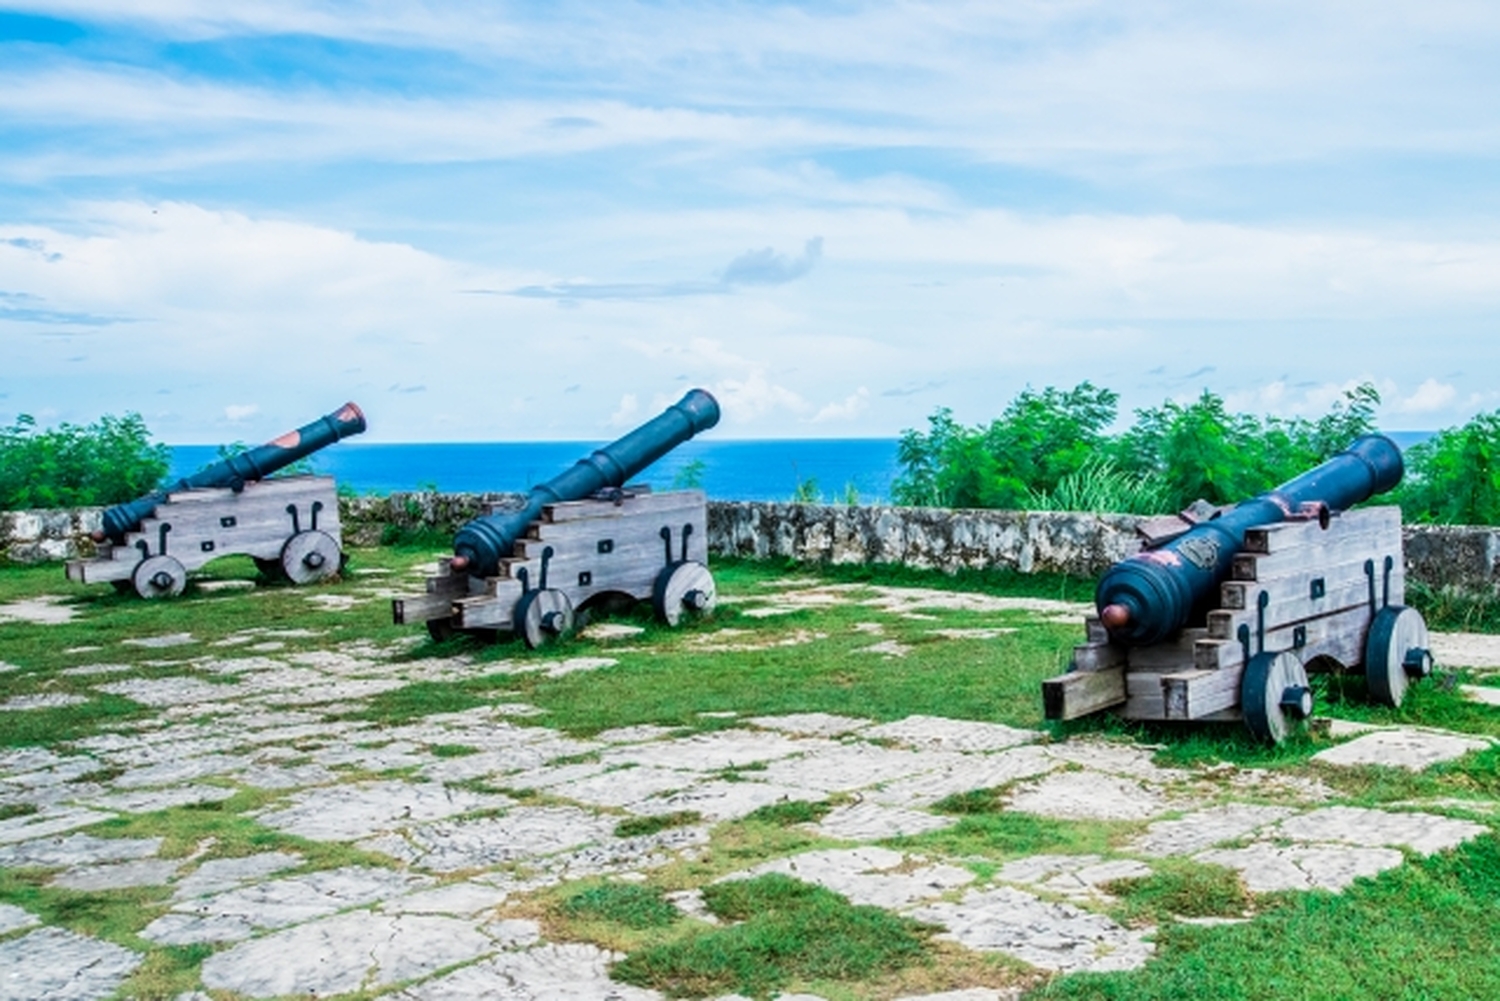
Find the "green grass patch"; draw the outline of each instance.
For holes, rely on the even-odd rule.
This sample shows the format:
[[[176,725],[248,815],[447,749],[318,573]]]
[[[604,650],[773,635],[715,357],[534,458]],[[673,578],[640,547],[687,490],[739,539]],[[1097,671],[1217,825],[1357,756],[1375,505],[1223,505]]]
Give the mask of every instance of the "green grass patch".
[[[200,985],[200,965],[215,950],[212,944],[194,944],[183,946],[158,946],[148,951],[140,966],[125,980],[120,995],[140,1001],[165,1001],[189,994]]]
[[[1252,923],[1214,928],[1168,926],[1159,934],[1157,957],[1144,968],[1130,973],[1088,974],[1059,978],[1028,997],[1032,1001],[1198,1001],[1211,998],[1240,1001],[1419,1001],[1500,997],[1500,951],[1495,948],[1496,901],[1500,899],[1500,841],[1489,835],[1441,855],[1416,860],[1372,879],[1361,879],[1341,894],[1282,894],[1261,902],[1266,908]]]
[[[158,714],[159,710],[149,708],[126,698],[108,693],[96,693],[88,702],[75,705],[7,712],[4,726],[0,730],[0,747],[51,746],[62,741],[74,740],[139,719]]]
[[[677,827],[689,826],[703,821],[701,815],[694,811],[679,811],[670,813],[652,816],[631,817],[617,824],[614,831],[615,837],[624,838],[646,836]]]
[[[1154,862],[1154,870],[1149,876],[1111,881],[1101,888],[1106,892],[1120,898],[1123,917],[1132,924],[1162,924],[1174,917],[1238,917],[1244,915],[1253,902],[1238,874],[1227,868],[1178,859],[1167,859]]]
[[[637,950],[615,965],[611,975],[624,982],[660,990],[672,996],[705,996],[732,991],[762,999],[795,983],[822,980],[850,982],[886,974],[926,958],[930,928],[874,907],[851,905],[842,895],[775,874],[749,880],[712,884],[704,888],[705,903],[714,914],[738,924],[698,932],[678,941]]]
[[[428,746],[428,750],[437,758],[458,758],[480,753],[480,748],[461,744],[436,744]]]
[[[785,827],[800,824],[808,824],[820,822],[833,808],[833,803],[826,801],[815,802],[800,800],[788,800],[762,806],[751,812],[745,819],[749,821]]]
[[[569,918],[612,922],[637,930],[668,927],[682,917],[681,912],[664,898],[660,888],[634,883],[605,883],[578,892],[564,899],[559,906],[560,913]]]
[[[964,814],[957,824],[944,829],[886,841],[890,845],[923,854],[936,854],[956,858],[986,858],[998,861],[1038,854],[1101,854],[1140,831],[1143,825],[1126,822],[1089,822],[1061,820],[1014,812]]]

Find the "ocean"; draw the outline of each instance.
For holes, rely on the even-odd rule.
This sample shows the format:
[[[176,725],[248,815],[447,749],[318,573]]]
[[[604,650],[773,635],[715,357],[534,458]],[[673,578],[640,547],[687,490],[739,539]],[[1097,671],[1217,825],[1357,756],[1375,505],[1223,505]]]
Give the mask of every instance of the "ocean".
[[[701,486],[716,500],[790,501],[801,483],[813,481],[825,501],[842,501],[854,496],[862,503],[889,502],[892,484],[899,473],[896,439],[805,439],[716,441],[696,438],[669,452],[635,479],[659,491],[670,488],[690,463],[701,462]],[[381,444],[348,439],[311,455],[313,470],[363,494],[430,489],[448,492],[524,491],[557,475],[607,442],[427,443]],[[172,445],[170,478],[175,481],[218,459],[218,447],[209,445]]]
[[[673,450],[635,479],[659,490],[670,489],[688,464],[701,461],[701,485],[712,498],[726,500],[788,501],[801,483],[812,480],[823,499],[833,502],[856,498],[864,504],[888,502],[899,471],[897,439],[787,439],[719,441],[695,438]],[[349,439],[312,455],[313,472],[330,476],[357,492],[378,494],[424,489],[448,492],[524,491],[558,474],[606,442],[429,443],[381,444]],[[216,445],[173,445],[170,479],[189,475],[219,457]],[[1404,449],[1431,436],[1431,431],[1392,432],[1388,433]]]

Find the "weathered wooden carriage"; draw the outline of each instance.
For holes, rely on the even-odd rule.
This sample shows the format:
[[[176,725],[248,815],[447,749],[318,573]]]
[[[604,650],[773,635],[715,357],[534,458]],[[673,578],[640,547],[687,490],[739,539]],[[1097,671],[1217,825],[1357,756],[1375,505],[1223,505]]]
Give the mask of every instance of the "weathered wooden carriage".
[[[302,584],[317,582],[337,573],[342,566],[341,529],[334,479],[321,476],[296,476],[246,482],[238,491],[228,488],[206,488],[171,492],[154,506],[153,513],[117,541],[101,542],[98,557],[67,562],[67,577],[80,583],[110,582],[123,592],[132,590],[143,598],[173,597],[183,592],[189,574],[222,555],[250,555],[264,574]]]
[[[427,578],[425,594],[393,599],[393,619],[398,624],[425,622],[433,637],[443,639],[460,632],[487,638],[513,633],[534,649],[573,632],[579,615],[617,598],[651,601],[659,618],[675,627],[683,618],[710,612],[716,603],[715,583],[707,567],[706,497],[700,490],[655,493],[636,487],[610,491],[590,498],[546,504],[514,543],[512,554],[499,560],[494,574],[481,578],[453,568],[453,558],[440,560],[438,574]]]
[[[532,490],[518,510],[493,510],[461,527],[454,537],[454,555],[440,561],[438,574],[427,579],[425,594],[393,600],[393,619],[397,624],[425,622],[431,635],[440,640],[460,631],[491,639],[505,632],[519,636],[533,648],[572,632],[579,611],[615,596],[652,600],[660,617],[675,626],[684,616],[711,611],[717,594],[707,566],[706,500],[699,490],[655,494],[626,482],[670,450],[719,421],[718,402],[704,390],[694,389],[657,417],[583,459],[568,470]]]
[[[110,582],[121,591],[133,591],[145,599],[181,595],[190,572],[221,556],[235,554],[250,555],[264,574],[306,584],[327,578],[341,570],[343,559],[338,505],[334,480],[325,476],[271,476],[319,449],[366,429],[365,416],[352,401],[337,410],[258,447],[225,458],[157,492],[106,509],[94,540],[100,546],[97,558],[71,561],[65,566],[68,578],[81,583]]]
[[[1405,605],[1400,508],[1387,506],[1336,512],[1329,504],[1308,498],[1308,492],[1329,492],[1335,506],[1346,506],[1393,487],[1401,476],[1400,452],[1386,439],[1369,435],[1339,457],[1267,495],[1221,513],[1171,539],[1159,539],[1138,555],[1115,566],[1101,581],[1096,601],[1100,614],[1086,621],[1086,642],[1075,648],[1068,672],[1043,682],[1044,709],[1048,719],[1068,720],[1109,708],[1132,720],[1242,720],[1255,737],[1279,743],[1295,722],[1310,716],[1314,702],[1307,672],[1362,670],[1371,699],[1394,707],[1402,702],[1408,685],[1432,672],[1427,630],[1420,613]],[[1339,475],[1366,479],[1340,484]]]

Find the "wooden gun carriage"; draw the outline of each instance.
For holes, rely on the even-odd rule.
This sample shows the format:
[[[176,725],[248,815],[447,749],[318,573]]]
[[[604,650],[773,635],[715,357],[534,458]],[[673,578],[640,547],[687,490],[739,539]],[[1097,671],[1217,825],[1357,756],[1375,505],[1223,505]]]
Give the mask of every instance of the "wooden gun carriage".
[[[343,562],[338,505],[333,479],[315,476],[271,476],[315,451],[367,429],[366,418],[353,401],[339,409],[260,446],[230,455],[159,491],[105,509],[93,538],[100,547],[98,559],[70,561],[65,567],[68,578],[81,583],[110,582],[120,591],[133,590],[143,598],[173,597],[184,591],[188,573],[225,554],[249,554],[264,574],[305,585],[339,573]]]
[[[1297,721],[1310,716],[1314,703],[1307,672],[1362,670],[1372,700],[1399,707],[1409,684],[1432,673],[1427,628],[1419,612],[1406,606],[1400,508],[1392,505],[1334,512],[1395,486],[1402,472],[1399,450],[1388,439],[1374,435],[1359,439],[1346,452],[1272,492],[1230,508],[1113,566],[1100,581],[1096,599],[1099,615],[1086,620],[1086,642],[1075,648],[1067,673],[1042,682],[1045,716],[1064,721],[1109,708],[1132,720],[1240,720],[1260,740],[1279,743]]]
[[[581,614],[617,596],[651,601],[658,617],[674,627],[686,617],[710,612],[716,603],[715,583],[707,567],[706,496],[698,490],[654,494],[639,486],[601,492],[586,499],[547,504],[514,542],[513,554],[500,560],[495,574],[481,579],[452,567],[452,558],[440,559],[438,573],[428,578],[424,594],[393,599],[393,620],[398,624],[425,622],[433,638],[444,639],[461,632],[489,640],[507,632],[520,637],[532,649],[572,633]]]
[[[65,571],[69,579],[81,583],[111,582],[117,588],[149,599],[176,596],[183,591],[189,573],[222,556],[236,553],[251,556],[263,573],[301,584],[317,582],[337,573],[342,565],[341,530],[334,479],[321,476],[294,476],[251,481],[239,488],[204,488],[170,492],[156,502],[152,513],[116,541],[102,541],[97,558],[68,561]]]

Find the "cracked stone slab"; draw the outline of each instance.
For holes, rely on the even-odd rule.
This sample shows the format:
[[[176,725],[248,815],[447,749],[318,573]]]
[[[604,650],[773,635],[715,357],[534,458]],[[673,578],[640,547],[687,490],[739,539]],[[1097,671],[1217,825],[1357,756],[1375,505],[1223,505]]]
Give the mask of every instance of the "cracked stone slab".
[[[942,925],[948,930],[940,936],[976,950],[1001,952],[1040,968],[1062,972],[1134,970],[1144,965],[1152,956],[1155,945],[1145,940],[1155,929],[1126,929],[1104,916],[1084,911],[1070,904],[1045,902],[1021,890],[1005,887],[968,893],[958,902],[940,902],[908,911],[913,918]]]
[[[1006,864],[995,873],[994,879],[1001,882],[1023,884],[1033,888],[1083,901],[1112,899],[1101,887],[1114,880],[1142,878],[1151,874],[1151,868],[1141,861],[1124,859],[1107,860],[1096,854],[1070,856],[1058,855],[1040,855],[1016,860]]]
[[[606,764],[630,763],[643,766],[696,771],[716,771],[755,764],[787,757],[829,745],[825,742],[796,740],[778,734],[744,729],[727,729],[674,740],[663,740],[618,747],[604,753],[602,757]]]
[[[22,908],[11,904],[0,903],[0,936],[14,931],[33,926],[40,923],[40,919]]]
[[[968,988],[921,995],[903,995],[893,1001],[1019,1001],[1025,992],[1023,988],[1002,990],[991,988]]]
[[[958,822],[958,818],[866,801],[836,808],[815,825],[819,834],[835,839],[854,841],[874,841],[894,837],[915,835],[952,826]]]
[[[196,643],[198,641],[189,633],[174,633],[148,637],[140,637],[123,639],[121,644],[153,649],[168,648]]]
[[[283,832],[323,841],[350,841],[371,836],[379,832],[422,822],[443,819],[474,810],[503,808],[515,803],[509,797],[452,789],[437,783],[416,784],[398,781],[387,781],[320,788],[295,795],[291,806],[259,815],[259,822]]]
[[[695,776],[683,771],[645,766],[610,770],[551,786],[549,791],[560,797],[596,806],[625,807],[665,793],[677,791],[694,784]]]
[[[893,805],[913,807],[927,807],[955,794],[999,787],[1021,779],[1033,778],[1062,766],[1042,745],[1024,745],[996,753],[963,755],[935,770],[886,784],[865,793],[867,798]]]
[[[1133,821],[1150,819],[1173,809],[1174,805],[1165,795],[1137,780],[1122,776],[1085,771],[1081,772],[1059,772],[1019,786],[1009,798],[1008,808],[1015,811],[1060,819]]]
[[[45,809],[35,814],[11,818],[0,822],[0,845],[7,845],[43,838],[89,826],[113,818],[114,814],[82,808]],[[6,856],[5,850],[0,850],[0,864]]]
[[[791,801],[816,802],[826,798],[823,792],[754,781],[711,781],[691,785],[684,789],[627,804],[631,813],[649,816],[688,811],[696,812],[711,822],[739,819],[765,806]]]
[[[1244,848],[1211,850],[1193,856],[1195,861],[1222,866],[1238,871],[1247,888],[1253,892],[1322,889],[1337,892],[1343,890],[1358,878],[1373,875],[1400,866],[1405,858],[1397,849],[1323,845],[1296,845],[1283,847],[1267,842],[1259,842]]]
[[[1155,748],[1113,741],[1097,740],[1076,740],[1048,747],[1048,753],[1061,761],[1079,765],[1091,770],[1133,777],[1159,783],[1188,780],[1193,777],[1193,773],[1182,769],[1164,768],[1154,763]]]
[[[375,988],[422,977],[439,969],[476,958],[494,948],[491,940],[466,921],[428,915],[385,915],[357,912],[331,917],[246,942],[210,956],[201,967],[202,984],[211,989],[228,990],[256,999],[295,994],[334,995]]]
[[[1435,662],[1446,667],[1500,668],[1500,636],[1489,634],[1433,632],[1429,637],[1429,646]]]
[[[159,837],[138,839],[105,838],[80,833],[61,838],[45,838],[13,844],[0,849],[0,866],[8,868],[52,868],[127,861],[151,857],[159,852],[163,839]]]
[[[1500,689],[1492,686],[1466,685],[1460,685],[1459,690],[1464,697],[1470,701],[1495,706],[1500,706]]]
[[[46,693],[42,694],[18,695],[0,703],[0,712],[17,711],[26,711],[40,709],[60,708],[88,703],[89,699],[83,696],[65,693]]]
[[[63,624],[73,620],[77,613],[71,597],[52,595],[43,595],[0,605],[0,622],[12,621],[43,625],[52,625]]]
[[[0,1001],[90,1001],[111,996],[143,960],[140,955],[123,947],[54,927],[45,927],[0,944]]]
[[[1487,832],[1486,825],[1419,812],[1392,812],[1343,806],[1321,808],[1283,821],[1270,833],[1291,840],[1309,842],[1334,842],[1363,846],[1406,846],[1421,854],[1430,854],[1450,848]]]
[[[184,757],[174,754],[166,760],[145,767],[133,768],[115,780],[115,785],[127,789],[136,789],[144,787],[174,785],[238,770],[248,766],[252,763],[246,758],[219,754],[206,754],[198,756]]]
[[[759,727],[805,736],[836,737],[856,732],[872,724],[870,720],[817,712],[769,716],[752,717],[747,721]]]
[[[518,807],[499,817],[449,823],[434,823],[411,827],[403,835],[388,835],[359,843],[362,848],[379,851],[401,861],[438,873],[473,868],[486,868],[513,862],[531,860],[613,837],[616,820],[572,807]]]
[[[97,690],[117,695],[154,708],[162,708],[228,700],[244,700],[253,694],[253,690],[245,686],[230,684],[217,684],[198,678],[186,676],[151,679],[134,678],[95,686]]]
[[[61,873],[52,880],[50,885],[80,891],[100,891],[142,886],[166,885],[182,865],[181,860],[145,859],[134,861],[75,868]]]
[[[470,1001],[477,998],[503,999],[509,1001],[660,1001],[663,996],[656,992],[613,981],[608,976],[609,965],[623,958],[622,954],[605,951],[591,944],[577,943],[546,944],[521,952],[507,952],[391,995],[397,1001]]]
[[[968,752],[998,751],[1034,741],[1042,735],[1038,732],[1006,726],[1001,724],[918,715],[913,715],[900,720],[873,727],[865,731],[861,736],[893,740],[918,749],[935,749]]]
[[[973,881],[973,873],[955,866],[929,862],[924,858],[878,847],[868,846],[854,849],[821,850],[772,861],[745,871],[725,876],[723,880],[748,879],[771,873],[778,873],[821,886],[846,897],[853,903],[893,909],[936,897]]]
[[[232,797],[239,791],[231,787],[200,785],[190,785],[164,789],[116,793],[100,796],[84,796],[77,799],[82,805],[125,813],[149,813],[176,807],[222,801]]]
[[[1189,855],[1228,841],[1238,840],[1261,828],[1286,818],[1297,812],[1291,808],[1232,803],[1196,811],[1177,819],[1152,822],[1144,834],[1129,845],[1128,850],[1155,857]]]
[[[345,909],[367,905],[430,886],[430,878],[384,870],[352,866],[279,879],[236,888],[210,897],[181,901],[173,905],[172,910],[151,922],[140,934],[144,938],[167,945],[247,939],[258,929],[273,929],[319,919]]]
[[[1494,745],[1490,740],[1443,732],[1410,728],[1373,731],[1348,742],[1320,752],[1313,756],[1313,760],[1329,764],[1345,766],[1366,765],[1383,765],[1420,771],[1438,763],[1457,759],[1470,752],[1487,749]]]
[[[390,914],[424,914],[471,918],[495,908],[504,903],[508,895],[504,890],[489,884],[467,881],[432,888],[385,901],[378,905],[377,910]]]
[[[771,763],[757,775],[766,782],[831,792],[858,789],[899,780],[956,765],[963,760],[962,756],[948,752],[917,752],[909,750],[885,748],[866,743],[837,744],[796,758],[782,759]]]
[[[264,878],[302,864],[302,856],[288,852],[267,852],[239,858],[211,859],[203,862],[193,871],[176,882],[174,899],[180,901],[209,896]]]
[[[605,875],[637,876],[645,870],[659,867],[679,858],[697,858],[699,848],[709,843],[709,828],[705,826],[690,826],[670,829],[652,834],[628,838],[613,838],[547,858],[534,864],[555,882]]]

